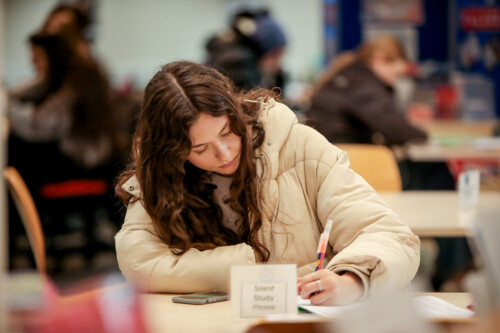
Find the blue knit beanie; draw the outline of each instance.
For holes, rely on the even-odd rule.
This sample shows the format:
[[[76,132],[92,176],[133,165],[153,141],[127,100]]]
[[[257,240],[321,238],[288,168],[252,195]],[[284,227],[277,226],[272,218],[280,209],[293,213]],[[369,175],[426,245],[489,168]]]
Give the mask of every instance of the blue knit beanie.
[[[257,28],[255,32],[251,37],[256,43],[260,48],[263,54],[268,53],[278,48],[285,46],[287,41],[284,33],[280,26],[269,16],[262,16],[257,18],[256,22],[257,24]]]
[[[251,18],[242,18],[237,20],[241,21],[236,24],[239,31],[251,40],[252,40],[258,49],[258,52],[262,55],[266,54],[286,45],[287,41],[284,32],[277,22],[271,18],[268,14],[264,14]]]

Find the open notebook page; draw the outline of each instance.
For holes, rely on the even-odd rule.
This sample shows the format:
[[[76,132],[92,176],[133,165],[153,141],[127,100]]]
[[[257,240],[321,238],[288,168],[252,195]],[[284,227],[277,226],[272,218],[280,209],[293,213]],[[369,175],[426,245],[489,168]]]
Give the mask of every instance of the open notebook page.
[[[434,296],[419,296],[414,298],[413,299],[413,304],[417,312],[422,317],[428,319],[459,318],[469,318],[475,314],[471,310],[461,308]],[[305,300],[298,296],[298,307],[321,316],[334,317],[342,313],[351,309],[358,307],[364,303],[357,303],[345,306],[312,306],[309,300]]]

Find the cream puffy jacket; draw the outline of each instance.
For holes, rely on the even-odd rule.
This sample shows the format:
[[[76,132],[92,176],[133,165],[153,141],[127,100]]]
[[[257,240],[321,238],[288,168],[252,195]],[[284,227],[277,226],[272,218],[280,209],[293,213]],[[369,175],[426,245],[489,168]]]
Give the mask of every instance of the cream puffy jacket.
[[[262,106],[261,120],[266,130],[265,140],[258,152],[266,161],[259,180],[263,222],[258,238],[271,252],[269,263],[297,263],[299,277],[312,272],[316,263],[318,239],[327,220],[332,218],[333,224],[326,256],[327,268],[336,272],[349,271],[356,273],[362,279],[366,293],[373,294],[399,289],[408,284],[415,275],[419,262],[419,240],[378,195],[362,178],[350,169],[347,154],[331,144],[320,134],[309,127],[298,123],[294,113],[284,105],[272,100]],[[160,240],[151,219],[139,200],[128,206],[124,224],[115,238],[119,266],[125,277],[142,291],[157,292],[194,292],[218,289],[228,290],[230,265],[256,264],[254,250],[245,243],[203,251],[192,248],[181,256],[174,255],[166,244]],[[132,195],[140,197],[140,189],[136,178],[132,177],[122,186]]]

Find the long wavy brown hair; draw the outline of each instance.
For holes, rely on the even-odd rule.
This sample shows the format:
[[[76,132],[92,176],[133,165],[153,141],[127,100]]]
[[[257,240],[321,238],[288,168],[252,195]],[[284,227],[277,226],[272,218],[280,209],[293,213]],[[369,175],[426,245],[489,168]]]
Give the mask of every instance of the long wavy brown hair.
[[[120,176],[116,189],[117,193],[127,205],[132,196],[120,187],[133,175],[137,176],[142,192],[142,203],[152,219],[160,237],[175,254],[182,255],[191,248],[205,250],[244,242],[252,246],[260,261],[268,261],[269,251],[258,240],[257,233],[262,224],[256,183],[258,158],[254,151],[263,144],[265,131],[259,120],[260,102],[274,96],[273,92],[261,89],[245,93],[236,93],[231,81],[211,67],[184,61],[168,63],[157,72],[146,87],[134,139],[133,160],[129,169]],[[224,227],[222,210],[214,200],[213,195],[214,185],[210,183],[211,177],[207,171],[195,167],[187,159],[192,147],[189,129],[202,112],[214,117],[229,116],[231,130],[242,139],[241,160],[230,187],[229,205],[240,217],[236,232]]]

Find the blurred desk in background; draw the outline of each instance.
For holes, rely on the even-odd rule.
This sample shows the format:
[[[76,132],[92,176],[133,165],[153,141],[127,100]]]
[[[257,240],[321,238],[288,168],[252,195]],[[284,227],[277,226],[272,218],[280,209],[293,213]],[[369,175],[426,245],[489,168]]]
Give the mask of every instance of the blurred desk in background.
[[[500,190],[500,137],[493,137],[494,130],[498,124],[498,120],[476,121],[444,120],[435,120],[431,121],[415,124],[429,133],[429,140],[424,143],[409,143],[403,147],[401,151],[397,150],[396,153],[399,160],[405,160],[415,164],[445,162],[455,179],[463,171],[470,169],[478,169],[481,173],[481,188],[485,190]]]
[[[429,121],[423,121],[414,124],[427,132],[431,138],[450,136],[455,137],[459,136],[476,137],[492,136],[496,125],[498,124],[498,120],[484,120],[480,121],[454,120],[433,120]]]
[[[446,162],[455,159],[493,160],[497,161],[500,160],[500,138],[487,137],[469,138],[460,138],[439,139],[431,139],[426,143],[410,143],[405,146],[404,156],[408,159],[415,162]]]
[[[454,237],[469,236],[469,231],[466,216],[461,216],[459,209],[459,201],[458,192],[454,191],[404,191],[402,192],[378,192],[383,200],[393,209],[403,222],[410,226],[414,233],[422,237]],[[485,208],[493,208],[498,209],[500,217],[500,193],[496,192],[481,192],[478,205],[478,209]]]
[[[429,139],[427,143],[409,143],[405,148],[405,157],[411,161],[422,162],[448,161],[449,159],[466,158],[495,158],[500,159],[500,138],[493,138],[494,129],[498,124],[497,120],[474,121],[454,120],[433,120],[419,123],[415,125],[426,131],[429,135]]]
[[[493,137],[494,130],[498,123],[497,120],[474,121],[452,120],[434,120],[415,124],[429,134],[429,140],[425,143],[410,143],[405,146],[405,157],[411,161],[420,162],[426,162],[447,161],[450,159],[460,159],[495,158],[500,159],[500,138]]]
[[[410,165],[436,165],[440,163],[445,163],[455,180],[455,182],[461,172],[472,169],[476,169],[480,171],[481,175],[481,190],[489,190],[500,191],[500,137],[481,137],[475,138],[432,139],[426,143],[422,144],[410,143],[404,147],[404,152],[397,155],[399,160],[407,160]],[[418,176],[426,177],[430,175],[419,175]]]

